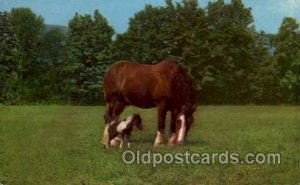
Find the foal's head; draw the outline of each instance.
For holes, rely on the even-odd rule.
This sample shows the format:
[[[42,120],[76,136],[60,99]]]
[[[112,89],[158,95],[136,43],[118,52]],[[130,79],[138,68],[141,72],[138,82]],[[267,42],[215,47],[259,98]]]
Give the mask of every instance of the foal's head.
[[[134,127],[135,125],[137,129],[142,130],[143,130],[142,120],[139,114],[134,114],[132,117],[131,122]]]

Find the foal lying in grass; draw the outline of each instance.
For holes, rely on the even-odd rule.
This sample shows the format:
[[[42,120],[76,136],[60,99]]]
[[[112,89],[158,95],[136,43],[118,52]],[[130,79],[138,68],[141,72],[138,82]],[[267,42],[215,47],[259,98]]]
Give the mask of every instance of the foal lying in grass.
[[[122,148],[125,140],[127,141],[127,147],[130,148],[131,146],[131,141],[130,139],[132,130],[135,125],[139,130],[143,130],[142,121],[142,120],[139,114],[134,114],[134,115],[127,117],[125,120],[121,121],[114,121],[111,123],[108,131],[109,135],[109,139],[108,146],[106,147],[112,146],[110,145],[115,146],[120,142],[119,148]]]

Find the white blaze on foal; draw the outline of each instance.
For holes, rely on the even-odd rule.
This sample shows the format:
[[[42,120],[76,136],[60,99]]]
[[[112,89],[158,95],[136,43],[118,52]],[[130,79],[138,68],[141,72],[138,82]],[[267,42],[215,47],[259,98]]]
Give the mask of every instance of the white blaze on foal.
[[[180,143],[184,141],[185,134],[186,132],[186,127],[185,116],[186,115],[182,114],[179,119],[181,121],[180,128],[178,135],[178,137],[177,142]]]

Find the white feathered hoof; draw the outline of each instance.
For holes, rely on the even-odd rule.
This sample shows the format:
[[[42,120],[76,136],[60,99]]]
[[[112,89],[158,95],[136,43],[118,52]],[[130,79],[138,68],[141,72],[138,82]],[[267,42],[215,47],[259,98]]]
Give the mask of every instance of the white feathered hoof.
[[[108,133],[109,125],[108,124],[106,125],[105,126],[102,138],[101,142],[103,145],[107,145],[109,140],[109,134]]]

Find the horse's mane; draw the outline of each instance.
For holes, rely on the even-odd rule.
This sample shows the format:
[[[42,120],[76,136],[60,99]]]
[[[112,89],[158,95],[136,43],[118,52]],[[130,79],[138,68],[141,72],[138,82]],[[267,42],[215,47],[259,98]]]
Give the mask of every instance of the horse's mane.
[[[178,70],[172,81],[172,89],[174,92],[173,98],[177,100],[176,101],[182,105],[187,105],[188,107],[192,107],[196,102],[196,94],[195,89],[193,85],[191,77],[190,77],[184,69],[180,66],[176,69]]]

